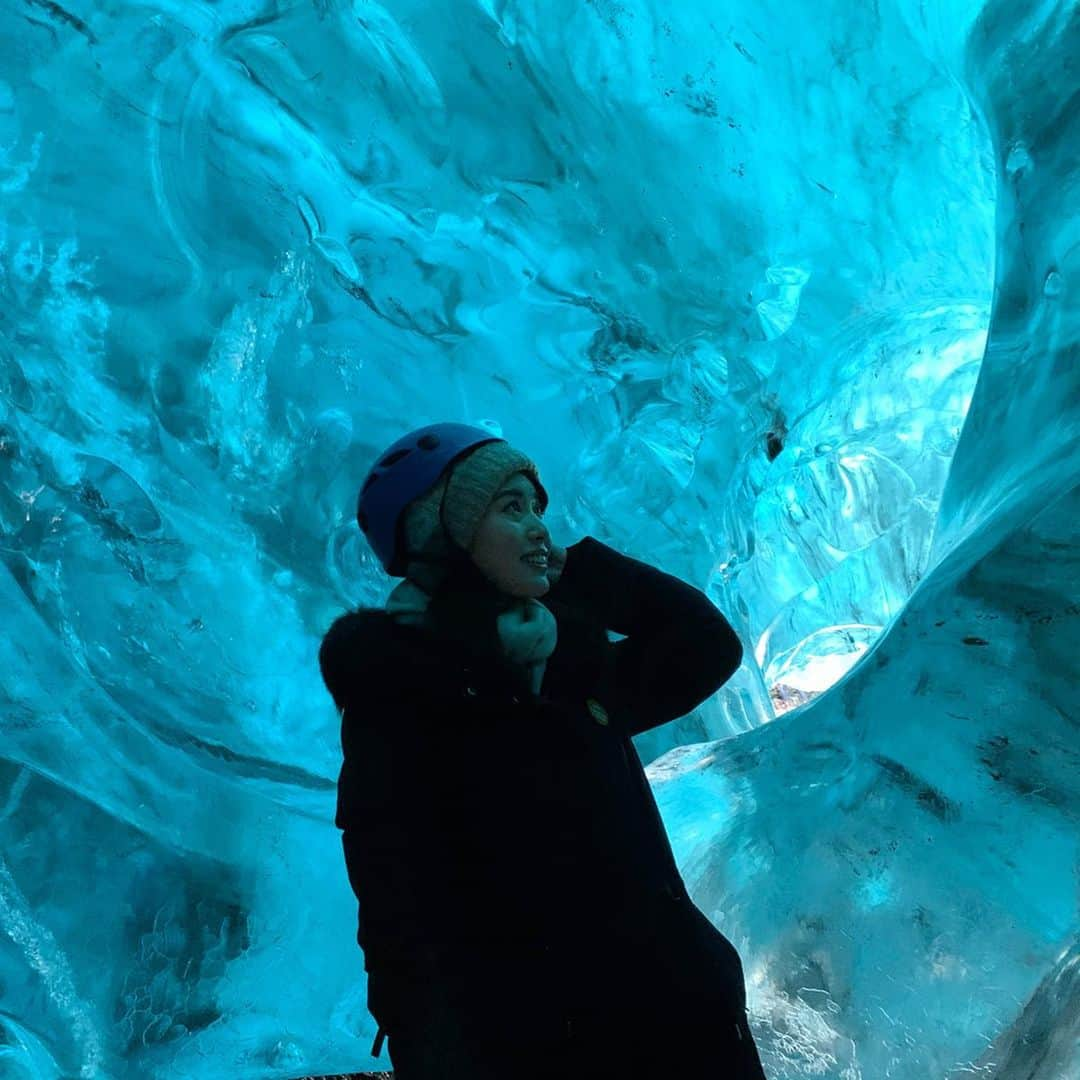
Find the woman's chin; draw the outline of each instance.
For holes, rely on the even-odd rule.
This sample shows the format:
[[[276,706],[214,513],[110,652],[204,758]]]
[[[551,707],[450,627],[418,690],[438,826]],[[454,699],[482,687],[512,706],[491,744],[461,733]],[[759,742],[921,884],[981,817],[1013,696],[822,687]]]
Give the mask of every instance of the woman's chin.
[[[537,575],[536,577],[523,581],[516,581],[503,590],[515,597],[522,599],[533,599],[541,597],[550,590],[550,583],[545,575]]]

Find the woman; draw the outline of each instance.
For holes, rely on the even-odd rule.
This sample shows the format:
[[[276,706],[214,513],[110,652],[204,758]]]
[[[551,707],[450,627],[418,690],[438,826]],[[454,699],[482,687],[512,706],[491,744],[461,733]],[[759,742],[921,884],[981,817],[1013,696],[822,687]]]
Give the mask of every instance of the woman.
[[[682,716],[714,693],[738,669],[743,651],[731,627],[701,592],[589,537],[565,550],[553,545],[543,518],[548,499],[533,461],[504,441],[465,424],[440,424],[414,431],[391,446],[365,479],[358,506],[359,525],[388,574],[404,577],[382,610],[363,609],[337,619],[319,650],[323,678],[342,714],[343,752],[337,815],[349,878],[359,903],[358,939],[369,975],[369,1008],[381,1027],[372,1051],[377,1057],[385,1033],[397,1080],[526,1080],[545,1076],[765,1080],[746,1018],[743,973],[737,952],[688,899],[631,736]]]

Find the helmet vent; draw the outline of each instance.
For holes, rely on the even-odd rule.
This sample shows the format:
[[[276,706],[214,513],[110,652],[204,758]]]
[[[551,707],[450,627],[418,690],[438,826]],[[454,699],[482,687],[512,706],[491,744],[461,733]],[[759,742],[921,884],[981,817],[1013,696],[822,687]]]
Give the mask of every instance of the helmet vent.
[[[438,436],[429,433],[423,436],[418,442],[418,447],[425,450],[432,450],[438,447],[440,443]]]
[[[397,451],[389,455],[380,461],[377,467],[381,469],[389,467],[408,455],[412,451],[406,448]]]

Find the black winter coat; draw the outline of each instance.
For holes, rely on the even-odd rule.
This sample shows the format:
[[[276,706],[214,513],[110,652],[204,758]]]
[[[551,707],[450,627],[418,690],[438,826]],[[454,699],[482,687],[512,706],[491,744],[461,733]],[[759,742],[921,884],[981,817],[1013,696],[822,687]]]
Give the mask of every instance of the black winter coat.
[[[373,982],[441,948],[466,966],[482,957],[556,947],[576,970],[566,970],[566,994],[642,993],[634,979],[649,977],[651,940],[683,980],[700,977],[704,993],[741,1014],[745,1001],[741,964],[733,947],[690,902],[631,736],[684,715],[719,689],[739,667],[743,649],[727,620],[698,589],[588,537],[569,548],[562,577],[541,600],[557,619],[558,641],[537,696],[498,654],[487,596],[462,593],[443,631],[401,626],[382,610],[360,610],[337,619],[319,650],[323,677],[342,715],[343,764],[339,778],[337,815],[350,882],[360,905],[358,937]],[[613,643],[605,631],[626,637]]]

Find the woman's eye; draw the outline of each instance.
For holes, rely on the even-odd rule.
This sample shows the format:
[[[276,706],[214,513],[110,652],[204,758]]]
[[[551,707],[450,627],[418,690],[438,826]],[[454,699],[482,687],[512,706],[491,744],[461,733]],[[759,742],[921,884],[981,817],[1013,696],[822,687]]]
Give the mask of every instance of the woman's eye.
[[[522,501],[518,499],[513,499],[506,506],[507,510],[521,511],[523,505]],[[534,504],[536,515],[542,517],[543,513],[538,503]]]

